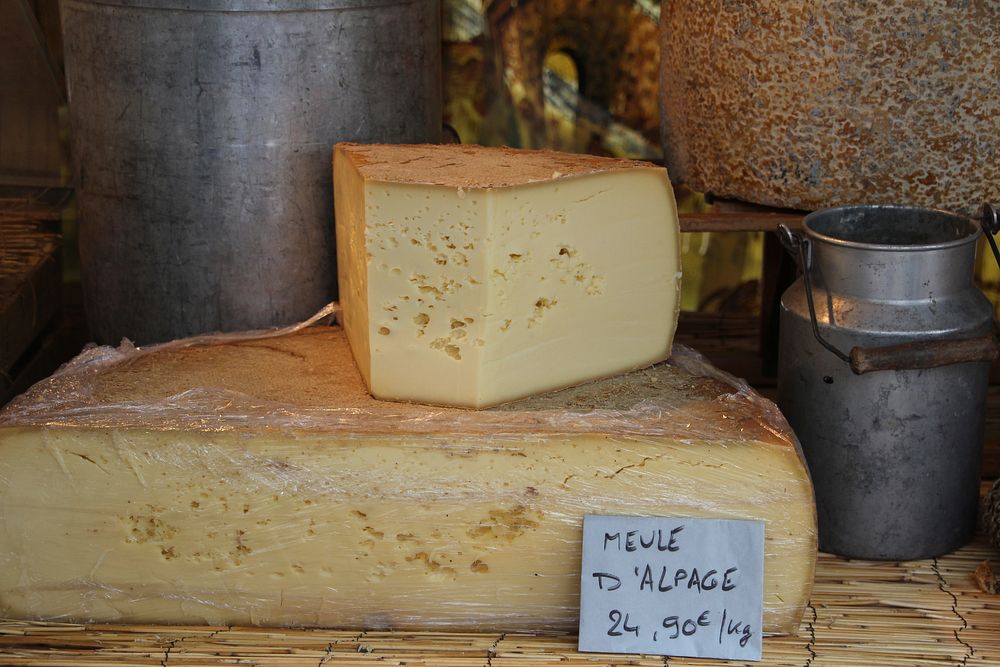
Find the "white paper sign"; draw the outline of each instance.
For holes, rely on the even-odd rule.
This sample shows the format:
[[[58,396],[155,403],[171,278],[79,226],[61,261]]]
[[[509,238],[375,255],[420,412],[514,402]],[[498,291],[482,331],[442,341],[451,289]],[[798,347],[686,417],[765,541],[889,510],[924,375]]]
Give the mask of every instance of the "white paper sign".
[[[714,519],[608,516],[585,516],[584,523],[579,650],[584,652],[637,653],[760,661],[763,583],[764,522]]]

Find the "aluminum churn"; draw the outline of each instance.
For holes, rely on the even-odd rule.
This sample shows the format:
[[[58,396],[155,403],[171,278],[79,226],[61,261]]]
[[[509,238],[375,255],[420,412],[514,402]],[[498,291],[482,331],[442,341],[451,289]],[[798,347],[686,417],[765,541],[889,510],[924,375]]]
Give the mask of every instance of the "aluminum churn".
[[[141,344],[206,332],[264,328],[304,320],[334,297],[336,279],[333,222],[331,148],[337,141],[415,143],[441,140],[441,21],[439,0],[61,0],[79,221],[82,285],[90,331],[99,342],[117,344],[124,335]]]
[[[803,235],[782,228],[782,241],[796,257],[803,275],[781,297],[778,402],[801,442],[816,489],[820,549],[848,557],[895,560],[923,558],[946,553],[966,543],[974,533],[979,489],[982,439],[990,361],[997,357],[991,305],[972,281],[980,225],[967,218],[937,210],[898,206],[848,206],[818,211],[805,217]],[[984,206],[983,226],[995,224],[996,212]]]

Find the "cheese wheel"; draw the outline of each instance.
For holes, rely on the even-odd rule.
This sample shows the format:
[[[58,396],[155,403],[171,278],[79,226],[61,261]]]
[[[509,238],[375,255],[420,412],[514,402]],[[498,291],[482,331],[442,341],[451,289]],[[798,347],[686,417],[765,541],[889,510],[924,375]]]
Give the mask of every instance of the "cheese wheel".
[[[680,279],[678,220],[671,187],[664,169],[646,163],[543,151],[526,151],[458,145],[432,146],[338,144],[333,155],[339,288],[347,335],[370,393],[381,399],[481,408],[645,366],[668,357],[677,319]]]
[[[794,632],[809,597],[816,555],[816,528],[812,486],[794,438],[776,407],[682,351],[652,368],[479,412],[381,401],[369,397],[340,328],[318,327],[280,338],[182,341],[143,351],[95,348],[0,412],[0,617],[59,621],[517,631],[574,630],[578,617],[582,521],[585,514],[756,519],[765,522],[764,631]]]
[[[1000,61],[993,46],[1000,41],[1000,4],[993,2],[946,3],[929,0],[887,0],[879,2],[756,0],[752,2],[663,0],[661,16],[661,72],[660,101],[665,157],[672,176],[698,190],[756,203],[809,210],[849,204],[905,204],[946,209],[971,216],[983,201],[1000,199]]]

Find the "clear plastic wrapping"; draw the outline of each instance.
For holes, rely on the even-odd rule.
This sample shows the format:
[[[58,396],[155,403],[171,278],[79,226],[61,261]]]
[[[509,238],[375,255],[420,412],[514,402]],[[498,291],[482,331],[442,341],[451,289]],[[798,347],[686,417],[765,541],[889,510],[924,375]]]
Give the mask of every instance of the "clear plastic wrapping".
[[[483,411],[373,401],[365,391],[340,328],[319,326],[266,333],[202,337],[139,349],[129,345],[89,349],[0,412],[0,512],[7,518],[0,532],[0,614],[19,618],[125,622],[255,624],[518,631],[573,630],[578,612],[580,528],[584,514],[742,518],[766,521],[764,631],[785,633],[796,628],[810,590],[817,544],[812,488],[793,435],[773,404],[679,345],[669,363]]]
[[[421,433],[446,431],[468,433],[591,432],[699,439],[718,437],[745,441],[767,439],[795,447],[795,438],[777,407],[754,391],[747,383],[716,368],[693,349],[677,344],[669,362],[632,373],[513,402],[484,411],[372,400],[359,381],[340,329],[330,328],[330,341],[310,342],[326,328],[317,327],[295,339],[294,335],[336,312],[330,305],[304,324],[273,331],[206,335],[138,348],[125,339],[119,347],[89,346],[81,354],[0,411],[0,425],[51,425],[168,430],[201,429],[214,431],[244,428],[292,428],[365,432],[396,432],[403,428]],[[271,371],[275,361],[262,355],[269,352],[327,365],[308,383],[294,379],[287,387]],[[287,381],[297,368],[273,368]],[[196,367],[201,357],[212,358],[212,366]],[[184,369],[165,378],[164,369]],[[211,348],[237,354],[212,353]]]

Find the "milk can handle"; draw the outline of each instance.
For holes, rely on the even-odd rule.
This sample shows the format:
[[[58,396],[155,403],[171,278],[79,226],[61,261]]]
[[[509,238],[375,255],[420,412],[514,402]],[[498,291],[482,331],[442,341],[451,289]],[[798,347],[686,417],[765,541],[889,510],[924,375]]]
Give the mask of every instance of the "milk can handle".
[[[810,318],[813,335],[819,343],[833,354],[846,363],[851,364],[851,358],[822,337],[818,325],[812,291],[811,276],[812,253],[809,239],[793,231],[782,223],[779,227],[779,238],[786,249],[792,255],[803,275],[805,292]]]
[[[795,259],[802,273],[806,298],[814,337],[821,345],[850,366],[851,370],[858,375],[880,370],[907,370],[933,368],[959,363],[995,361],[1000,354],[995,335],[989,335],[975,338],[938,340],[925,342],[920,341],[879,347],[853,347],[848,355],[824,339],[819,331],[812,291],[811,276],[812,255],[810,239],[792,231],[786,225],[779,225],[779,236],[782,243]],[[995,209],[988,204],[984,204],[981,224],[998,264],[1000,264],[1000,252],[993,237],[1000,229],[1000,220]]]

